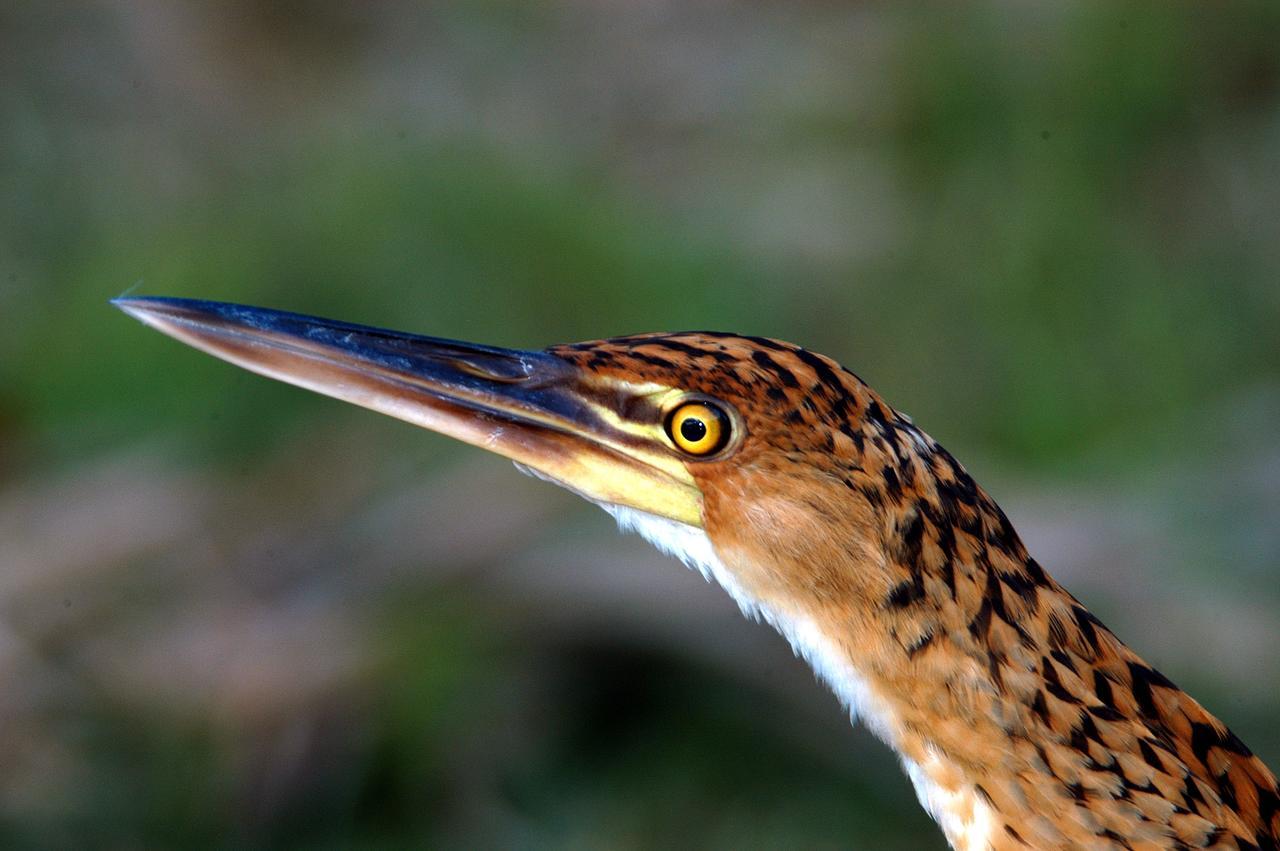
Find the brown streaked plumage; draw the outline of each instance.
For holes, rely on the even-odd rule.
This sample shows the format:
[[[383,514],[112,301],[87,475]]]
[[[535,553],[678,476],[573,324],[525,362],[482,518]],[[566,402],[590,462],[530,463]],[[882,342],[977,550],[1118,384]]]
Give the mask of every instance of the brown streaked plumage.
[[[850,707],[900,754],[922,800],[957,848],[1276,848],[1280,839],[1280,795],[1274,775],[1222,723],[1123,644],[1031,558],[1003,512],[949,453],[836,361],[776,340],[717,333],[649,334],[517,353],[250,308],[171,299],[126,299],[118,305],[168,334],[247,368],[386,412],[503,454],[591,499],[722,583],[742,606],[776,626]],[[681,427],[689,403],[708,405],[724,419]]]

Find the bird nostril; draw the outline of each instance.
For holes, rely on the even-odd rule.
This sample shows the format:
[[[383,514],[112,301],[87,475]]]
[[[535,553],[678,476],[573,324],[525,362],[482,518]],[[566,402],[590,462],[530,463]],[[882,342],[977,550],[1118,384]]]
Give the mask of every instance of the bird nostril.
[[[444,365],[458,373],[486,381],[506,384],[533,383],[543,383],[563,378],[566,370],[562,363],[541,355],[513,350],[509,353],[487,353],[489,352],[428,355],[428,359]]]
[[[507,383],[517,383],[529,379],[531,370],[527,366],[519,362],[511,362],[495,363],[491,360],[483,363],[470,359],[452,358],[447,360],[451,367],[461,373],[486,380]]]

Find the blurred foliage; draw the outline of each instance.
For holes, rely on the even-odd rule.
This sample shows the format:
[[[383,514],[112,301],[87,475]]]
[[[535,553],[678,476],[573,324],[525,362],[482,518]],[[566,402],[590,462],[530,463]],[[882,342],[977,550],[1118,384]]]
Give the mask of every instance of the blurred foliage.
[[[20,635],[3,668],[31,748],[0,779],[5,845],[141,847],[655,847],[939,847],[940,840],[888,756],[861,738],[824,754],[785,733],[809,716],[758,682],[603,628],[571,639],[538,634],[534,603],[494,602],[485,585],[421,576],[357,585],[359,510],[440,472],[449,444],[220,365],[112,314],[105,300],[126,291],[239,301],[520,347],[654,329],[722,327],[796,340],[838,357],[997,482],[1036,478],[1105,502],[1113,475],[1149,482],[1149,496],[1200,549],[1130,555],[1116,570],[1148,560],[1181,596],[1224,593],[1224,611],[1250,598],[1262,609],[1251,647],[1275,647],[1276,489],[1222,477],[1209,510],[1189,490],[1162,491],[1167,476],[1234,475],[1233,447],[1272,452],[1280,343],[1280,9],[1275,3],[856,6],[833,4],[380,4],[376,11],[352,2],[12,4],[0,13],[0,312],[0,485],[17,508],[47,480],[57,506],[104,457],[153,449],[211,493],[218,519],[193,521],[184,538],[96,561],[38,605],[16,593],[0,601],[4,635]],[[227,596],[229,609],[329,599],[368,641],[362,665],[264,719],[148,694],[104,676],[95,643],[124,635],[154,650],[200,591]],[[1257,689],[1241,697],[1174,647],[1165,658],[1273,764],[1280,753],[1278,669],[1251,672]],[[349,491],[333,506],[308,496],[317,446]],[[89,589],[100,602],[53,617],[40,606]],[[1094,589],[1103,615],[1132,616],[1131,597],[1104,595],[1110,576]],[[290,562],[271,538],[325,541]],[[576,540],[559,525],[524,541]],[[1260,459],[1245,481],[1275,480]],[[491,574],[508,551],[467,569]]]

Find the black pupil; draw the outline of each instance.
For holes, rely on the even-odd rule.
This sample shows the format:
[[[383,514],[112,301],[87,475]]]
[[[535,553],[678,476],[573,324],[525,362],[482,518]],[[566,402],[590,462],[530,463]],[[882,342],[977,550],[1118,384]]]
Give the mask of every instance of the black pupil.
[[[701,419],[690,417],[683,420],[680,425],[680,431],[683,438],[690,443],[695,443],[703,439],[707,433],[707,426]]]

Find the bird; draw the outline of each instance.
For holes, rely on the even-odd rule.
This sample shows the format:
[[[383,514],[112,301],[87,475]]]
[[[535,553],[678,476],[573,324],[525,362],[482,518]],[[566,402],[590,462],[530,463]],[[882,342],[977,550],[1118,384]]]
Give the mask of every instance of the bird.
[[[111,303],[156,330],[248,370],[359,405],[484,448],[605,508],[624,530],[634,531],[723,587],[746,614],[774,626],[850,711],[897,754],[922,804],[955,849],[1096,848],[1279,848],[1280,794],[1275,775],[1222,722],[1128,647],[1031,556],[1004,512],[951,454],[854,374],[829,357],[771,338],[719,332],[648,333],[524,351],[479,345],[228,303],[161,297],[121,297]]]

